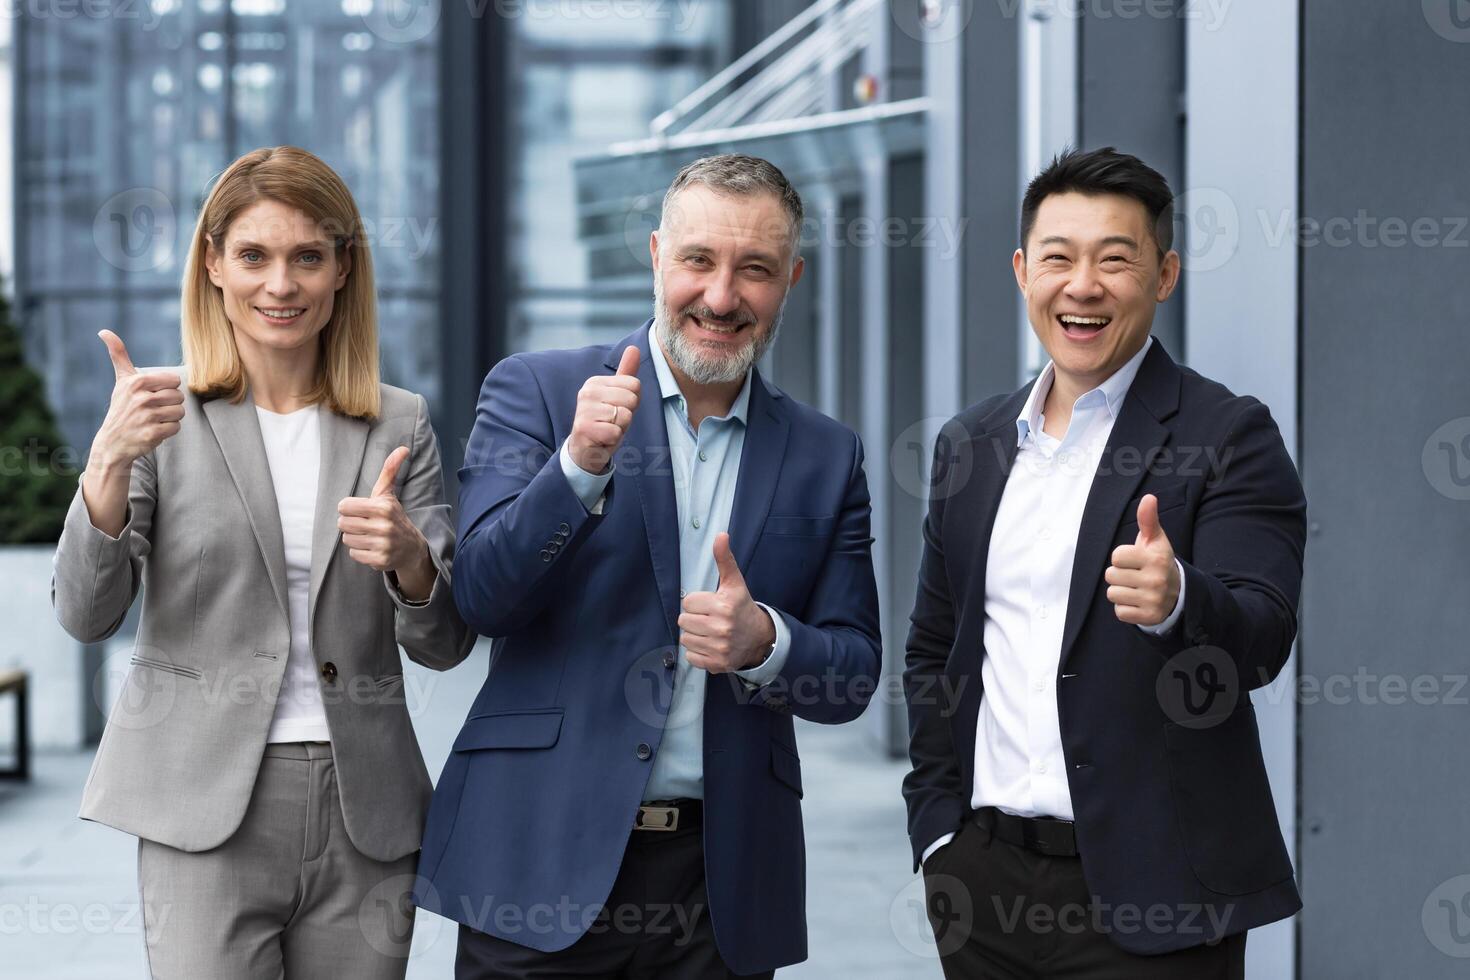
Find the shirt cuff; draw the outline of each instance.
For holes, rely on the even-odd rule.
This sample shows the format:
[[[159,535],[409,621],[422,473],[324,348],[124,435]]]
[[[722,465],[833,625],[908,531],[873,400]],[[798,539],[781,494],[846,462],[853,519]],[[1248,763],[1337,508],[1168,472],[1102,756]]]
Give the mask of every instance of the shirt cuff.
[[[601,515],[606,488],[615,470],[615,466],[610,464],[607,474],[593,474],[584,470],[569,456],[564,439],[559,455],[561,468],[575,494],[590,514]]]
[[[790,632],[782,617],[768,606],[762,603],[757,603],[772,620],[776,638],[771,652],[762,664],[736,672],[737,676],[756,686],[763,686],[776,678],[779,674],[789,654],[791,642]]]
[[[956,834],[952,832],[943,835],[928,846],[923,853],[921,857],[921,865],[926,862],[937,851],[948,844],[955,838]]]
[[[1175,561],[1179,576],[1180,588],[1176,604],[1169,616],[1162,622],[1153,626],[1149,626],[1140,624],[1138,628],[1148,633],[1158,636],[1165,635],[1171,631],[1180,617],[1184,608],[1186,591],[1186,581],[1181,561],[1176,557]]]

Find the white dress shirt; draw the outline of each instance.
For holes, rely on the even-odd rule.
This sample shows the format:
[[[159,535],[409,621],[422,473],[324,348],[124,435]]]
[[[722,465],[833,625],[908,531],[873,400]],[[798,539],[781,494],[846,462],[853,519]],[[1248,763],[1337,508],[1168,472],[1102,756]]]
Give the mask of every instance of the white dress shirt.
[[[1094,476],[1126,394],[1153,340],[1151,336],[1140,350],[1102,384],[1076,398],[1066,433],[1059,440],[1045,433],[1043,408],[1056,373],[1052,362],[1044,368],[1016,420],[1018,447],[1015,462],[1004,486],[989,543],[986,572],[984,637],[985,655],[981,668],[984,695],[978,712],[971,808],[992,807],[1020,816],[1074,819],[1062,745],[1056,687],[1078,533]],[[1183,574],[1180,568],[1180,596],[1166,621],[1142,630],[1165,634],[1176,624],[1184,605]],[[954,837],[948,833],[926,848],[924,859]]]
[[[283,537],[290,630],[288,659],[267,740],[271,743],[330,740],[308,628],[313,533],[320,464],[320,406],[314,405],[284,415],[255,406],[279,512]]]

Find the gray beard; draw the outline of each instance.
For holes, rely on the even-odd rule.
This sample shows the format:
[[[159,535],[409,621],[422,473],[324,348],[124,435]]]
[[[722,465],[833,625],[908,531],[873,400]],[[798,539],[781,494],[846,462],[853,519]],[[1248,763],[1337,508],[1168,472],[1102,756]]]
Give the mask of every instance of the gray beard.
[[[786,301],[784,297],[769,331],[747,344],[738,352],[723,358],[709,354],[687,339],[682,326],[677,326],[664,301],[661,277],[655,275],[654,332],[670,362],[685,375],[697,384],[723,384],[742,379],[773,343],[783,320]]]

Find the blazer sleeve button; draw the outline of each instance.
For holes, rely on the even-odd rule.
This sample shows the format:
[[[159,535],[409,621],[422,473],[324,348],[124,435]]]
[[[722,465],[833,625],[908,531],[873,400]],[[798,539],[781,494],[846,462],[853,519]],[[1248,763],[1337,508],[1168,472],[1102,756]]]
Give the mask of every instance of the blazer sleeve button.
[[[338,672],[334,663],[328,661],[322,666],[321,671],[322,676],[328,681],[333,681],[336,677]]]
[[[639,743],[635,751],[636,758],[645,761],[652,757],[652,751],[651,746],[647,743]]]

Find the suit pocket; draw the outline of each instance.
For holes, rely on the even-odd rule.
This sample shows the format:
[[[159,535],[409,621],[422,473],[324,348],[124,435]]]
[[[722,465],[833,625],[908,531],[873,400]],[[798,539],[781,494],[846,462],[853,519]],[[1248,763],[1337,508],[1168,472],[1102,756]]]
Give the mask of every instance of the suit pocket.
[[[195,668],[183,666],[159,660],[134,655],[131,659],[132,664],[170,673],[192,679],[198,679],[202,678],[202,672]]]
[[[550,748],[558,741],[564,713],[563,709],[507,712],[470,717],[463,727],[453,747],[455,753],[491,749],[527,749]]]
[[[1291,878],[1293,870],[1280,832],[1263,758],[1253,708],[1247,702],[1216,726],[1194,730],[1168,722],[1164,730],[1171,790],[1187,857],[1201,885],[1223,895],[1246,895]]]
[[[763,534],[777,536],[806,537],[825,537],[830,535],[837,519],[836,515],[822,517],[786,516],[768,516],[763,528]]]
[[[1124,524],[1136,525],[1138,508],[1144,496],[1151,494],[1157,498],[1158,512],[1162,514],[1182,506],[1186,503],[1186,485],[1182,483],[1174,483],[1155,488],[1145,488],[1143,492],[1131,499],[1124,512]]]
[[[803,795],[799,757],[795,752],[774,741],[771,744],[771,766],[774,777],[794,791],[799,799]]]

